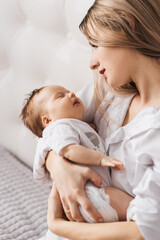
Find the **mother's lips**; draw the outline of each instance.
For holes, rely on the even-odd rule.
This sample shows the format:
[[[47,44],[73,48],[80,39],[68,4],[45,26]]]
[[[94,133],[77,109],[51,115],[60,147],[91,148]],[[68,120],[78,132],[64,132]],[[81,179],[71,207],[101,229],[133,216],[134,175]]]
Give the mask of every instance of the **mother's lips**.
[[[100,74],[104,74],[105,70],[106,69],[103,69],[99,71]]]
[[[107,79],[106,74],[105,76],[105,71],[107,70],[103,69],[99,71],[100,74],[104,76],[105,79]]]

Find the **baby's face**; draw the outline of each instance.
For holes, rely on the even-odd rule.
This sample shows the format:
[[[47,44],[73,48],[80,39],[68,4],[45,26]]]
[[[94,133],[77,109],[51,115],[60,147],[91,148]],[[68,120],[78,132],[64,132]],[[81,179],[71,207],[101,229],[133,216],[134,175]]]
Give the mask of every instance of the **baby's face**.
[[[82,119],[84,112],[84,108],[83,104],[79,98],[75,96],[75,94],[71,92],[60,86],[51,85],[44,88],[40,94],[40,96],[42,103],[42,110],[44,106],[44,115],[52,122],[59,119],[66,118],[72,118],[82,120]]]

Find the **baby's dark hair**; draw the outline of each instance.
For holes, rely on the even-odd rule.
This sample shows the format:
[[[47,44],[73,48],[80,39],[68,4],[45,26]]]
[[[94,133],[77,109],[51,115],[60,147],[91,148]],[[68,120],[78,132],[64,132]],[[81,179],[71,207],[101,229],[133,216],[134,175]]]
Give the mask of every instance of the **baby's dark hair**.
[[[23,107],[20,116],[25,126],[31,130],[33,134],[34,134],[39,137],[43,136],[42,135],[42,132],[44,128],[43,124],[42,123],[40,114],[41,110],[41,107],[39,103],[39,105],[34,104],[33,99],[34,101],[34,97],[40,93],[44,87],[38,89],[36,89],[32,91],[24,101]]]

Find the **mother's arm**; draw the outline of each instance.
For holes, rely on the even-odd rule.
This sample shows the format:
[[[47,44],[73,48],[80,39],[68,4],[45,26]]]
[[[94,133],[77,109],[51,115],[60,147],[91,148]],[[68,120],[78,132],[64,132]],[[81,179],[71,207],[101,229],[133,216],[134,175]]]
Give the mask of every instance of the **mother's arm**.
[[[56,186],[53,186],[48,202],[48,226],[51,231],[60,236],[74,240],[109,240],[144,240],[140,233],[140,232],[137,226],[134,221],[125,222],[103,223],[91,223],[93,224],[86,223],[68,222],[65,218],[63,212],[62,206],[60,200],[59,195],[55,187]]]
[[[132,240],[144,240],[137,226],[134,221],[126,222],[102,223],[97,223],[91,224],[85,223],[69,222],[63,219],[56,219],[58,220],[54,221],[52,226],[49,226],[50,230],[56,234],[57,235],[64,237],[68,239],[81,240]]]
[[[69,220],[73,221],[74,220],[80,222],[84,221],[79,211],[79,205],[81,205],[90,215],[95,221],[96,222],[102,222],[102,217],[88,199],[84,191],[84,187],[86,183],[87,180],[91,180],[97,187],[101,187],[102,181],[101,177],[96,173],[89,168],[87,167],[83,167],[72,163],[63,158],[58,156],[55,152],[51,151],[50,151],[46,159],[46,166],[48,170],[50,173],[52,179],[54,179],[54,182],[59,193],[60,197],[63,207],[63,209],[70,209],[71,213],[66,213],[67,216]]]
[[[79,204],[91,215],[96,222],[102,222],[101,215],[97,212],[96,208],[92,205],[86,196],[84,189],[85,184],[88,179],[92,181],[97,187],[101,187],[101,177],[94,172],[89,168],[76,165],[60,157],[55,153],[51,151],[48,156],[46,162],[46,166],[49,171],[50,172],[60,196],[61,201],[63,205],[63,210],[68,209],[72,212],[66,213],[69,220],[73,221],[74,220],[80,222],[84,221],[79,211]],[[110,197],[110,203],[113,208],[117,211],[118,215],[120,221],[126,220],[126,213],[130,202],[133,198],[126,193],[116,188],[106,187],[105,191]]]

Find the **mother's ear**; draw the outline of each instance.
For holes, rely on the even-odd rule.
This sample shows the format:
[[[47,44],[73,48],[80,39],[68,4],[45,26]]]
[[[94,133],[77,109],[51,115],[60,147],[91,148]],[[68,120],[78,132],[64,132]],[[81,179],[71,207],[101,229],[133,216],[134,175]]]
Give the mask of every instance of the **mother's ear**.
[[[133,30],[135,29],[135,22],[133,17],[124,15],[122,17],[126,24]]]

